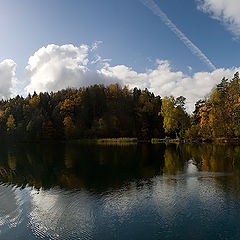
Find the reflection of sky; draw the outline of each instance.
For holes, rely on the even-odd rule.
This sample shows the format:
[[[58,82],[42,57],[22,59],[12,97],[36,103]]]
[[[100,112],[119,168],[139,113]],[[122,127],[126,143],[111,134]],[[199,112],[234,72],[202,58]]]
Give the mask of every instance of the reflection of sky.
[[[110,214],[111,215],[115,215],[120,216],[118,217],[124,216],[131,212],[134,208],[140,204],[141,196],[139,199],[139,190],[138,192],[134,183],[132,183],[130,188],[126,189],[118,190],[104,196],[103,206],[103,210],[106,215]]]
[[[83,192],[74,193],[64,192],[58,189],[54,189],[46,191],[42,190],[39,191],[29,188],[22,189],[9,186],[0,185],[0,190],[0,239],[4,238],[9,239],[14,239],[17,237],[23,239],[28,235],[33,236],[26,239],[44,238],[46,237],[49,239],[65,239],[69,236],[74,239],[80,236],[84,239],[90,238],[92,229],[94,225],[91,209],[91,197],[87,194]],[[9,229],[15,228],[15,233]]]
[[[49,239],[118,239],[118,234],[122,235],[124,239],[150,239],[146,236],[152,235],[154,239],[164,238],[178,239],[174,236],[190,236],[194,230],[199,235],[199,239],[204,239],[212,230],[219,231],[224,228],[225,233],[218,239],[224,239],[240,219],[233,196],[219,186],[215,178],[211,176],[203,177],[199,175],[197,169],[190,160],[185,167],[185,174],[177,176],[158,176],[148,181],[133,182],[129,185],[117,190],[113,190],[102,194],[91,194],[85,191],[67,191],[57,188],[46,190],[36,190],[28,187],[24,189],[0,185],[0,239],[18,239],[34,239],[38,238]],[[234,232],[240,234],[238,230]]]
[[[29,223],[32,230],[37,236],[47,236],[53,238],[63,238],[72,235],[72,237],[82,235],[85,239],[91,236],[92,228],[94,224],[92,216],[91,207],[91,200],[88,195],[83,192],[79,193],[62,192],[59,190],[55,189],[50,191],[45,191],[41,190],[38,192],[31,192],[32,198],[32,202],[31,211],[29,214],[30,223]]]
[[[20,223],[22,219],[21,220],[22,209],[18,206],[21,205],[20,199],[18,198],[18,194],[19,190],[11,186],[6,186],[0,185],[0,233],[4,232],[10,229],[14,228]]]

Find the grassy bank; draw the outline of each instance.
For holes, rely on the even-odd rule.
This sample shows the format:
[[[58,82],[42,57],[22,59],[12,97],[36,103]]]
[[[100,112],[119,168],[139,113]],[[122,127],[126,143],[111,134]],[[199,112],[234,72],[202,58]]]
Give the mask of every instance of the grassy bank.
[[[89,144],[107,145],[124,145],[137,144],[137,138],[129,138],[125,137],[127,138],[109,138],[91,139],[83,139],[73,140],[71,141],[75,142],[77,141],[78,143]]]

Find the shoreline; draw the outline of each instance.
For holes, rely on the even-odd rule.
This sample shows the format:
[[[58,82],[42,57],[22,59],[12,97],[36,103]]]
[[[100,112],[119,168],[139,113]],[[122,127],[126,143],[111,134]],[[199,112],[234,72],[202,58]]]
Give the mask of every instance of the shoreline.
[[[131,137],[109,138],[90,138],[68,139],[41,139],[33,141],[14,139],[10,137],[11,138],[5,137],[7,138],[2,138],[1,137],[0,142],[13,143],[38,143],[53,142],[63,142],[68,143],[72,142],[86,144],[110,145],[126,145],[142,143],[157,144],[163,143],[168,144],[168,143],[181,144],[197,144],[201,143],[222,144],[240,144],[240,138],[226,138],[204,139],[182,139],[176,138],[178,139],[164,138],[165,139],[158,138],[154,138],[147,140],[139,140],[136,138]]]

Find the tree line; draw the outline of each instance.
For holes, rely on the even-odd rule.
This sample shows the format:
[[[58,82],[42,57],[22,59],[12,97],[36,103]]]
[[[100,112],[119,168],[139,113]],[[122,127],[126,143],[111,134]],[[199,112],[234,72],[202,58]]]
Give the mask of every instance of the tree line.
[[[236,73],[231,80],[225,78],[213,89],[208,98],[198,101],[195,105],[195,109],[192,114],[188,114],[185,109],[185,98],[182,96],[175,98],[173,96],[161,98],[148,91],[135,88],[122,87],[117,84],[112,84],[106,87],[103,85],[96,85],[84,88],[76,89],[66,89],[56,92],[50,92],[29,94],[26,98],[20,96],[10,99],[0,101],[0,137],[34,141],[45,139],[69,139],[102,138],[134,137],[141,141],[147,141],[153,138],[165,138],[165,137],[191,140],[211,140],[215,138],[236,138],[240,137],[240,82],[239,73]]]
[[[18,96],[12,99],[0,101],[0,136],[5,137],[12,137],[24,140],[61,139],[94,138],[135,137],[143,141],[152,137],[163,137],[164,135],[162,116],[158,114],[161,110],[162,101],[160,97],[150,93],[147,89],[143,90],[137,89],[130,90],[126,87],[121,88],[118,84],[113,84],[107,87],[100,85],[96,85],[79,89],[67,89],[52,93],[42,93],[29,95],[25,98]]]
[[[209,97],[203,100],[199,100],[195,105],[195,110],[191,116],[191,126],[185,133],[185,138],[192,140],[199,140],[226,139],[238,139],[240,136],[240,82],[239,73],[237,72],[231,80],[223,78],[219,84],[212,90]]]

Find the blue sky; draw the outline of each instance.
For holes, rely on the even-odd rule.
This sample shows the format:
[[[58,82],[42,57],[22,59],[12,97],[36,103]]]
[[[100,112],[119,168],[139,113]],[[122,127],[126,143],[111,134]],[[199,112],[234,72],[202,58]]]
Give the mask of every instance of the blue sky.
[[[224,7],[221,0],[147,0],[149,4],[155,3],[168,17],[176,26],[217,68],[223,70],[214,75],[212,69],[195,54],[194,55],[163,21],[139,0],[53,0],[49,1],[13,0],[6,1],[0,0],[0,63],[8,59],[12,60],[10,68],[6,63],[1,66],[3,72],[6,64],[9,68],[5,71],[16,72],[16,76],[12,76],[9,92],[13,93],[26,94],[27,86],[32,84],[31,91],[35,85],[37,91],[58,90],[58,81],[53,77],[52,82],[56,80],[55,89],[41,88],[45,83],[36,84],[41,75],[36,76],[32,72],[27,74],[25,69],[29,65],[29,58],[39,51],[43,47],[53,44],[59,47],[63,45],[71,45],[78,47],[84,44],[88,46],[87,56],[88,64],[77,62],[78,66],[82,65],[88,70],[101,72],[100,81],[107,82],[103,77],[103,73],[112,79],[116,79],[131,86],[148,87],[158,94],[179,94],[183,85],[175,87],[180,89],[175,93],[171,90],[160,90],[161,86],[155,89],[157,79],[154,79],[154,84],[144,83],[142,78],[134,79],[131,85],[131,77],[125,83],[122,76],[117,75],[114,67],[121,66],[126,67],[117,71],[121,73],[128,70],[130,75],[134,72],[137,77],[142,73],[149,75],[149,70],[153,71],[159,69],[159,63],[166,71],[174,74],[181,73],[176,75],[176,80],[168,80],[176,83],[178,79],[189,78],[195,81],[194,74],[202,73],[209,74],[207,82],[213,77],[213,84],[203,91],[205,95],[217,82],[216,77],[221,78],[221,74],[231,74],[240,66],[239,61],[240,43],[239,38],[240,20],[237,10],[240,6],[237,0],[228,0]],[[95,58],[101,56],[102,59],[111,59],[106,67],[103,61],[99,61],[95,64],[89,64]],[[91,51],[91,46],[97,41],[101,41],[97,48]],[[62,73],[63,63],[54,67]],[[86,79],[75,79],[87,84]],[[194,97],[190,96],[191,102],[201,95]],[[189,88],[187,92],[183,89],[183,95],[189,94]],[[50,56],[53,50],[49,49],[50,53],[45,49]],[[9,97],[5,94],[0,92],[2,96]],[[63,86],[59,80],[59,88]],[[72,87],[78,86],[75,82]],[[39,70],[36,66],[35,72]],[[190,80],[185,83],[189,85]],[[50,67],[50,62],[46,63]],[[11,77],[11,73],[6,75]],[[4,81],[8,81],[5,77]]]

